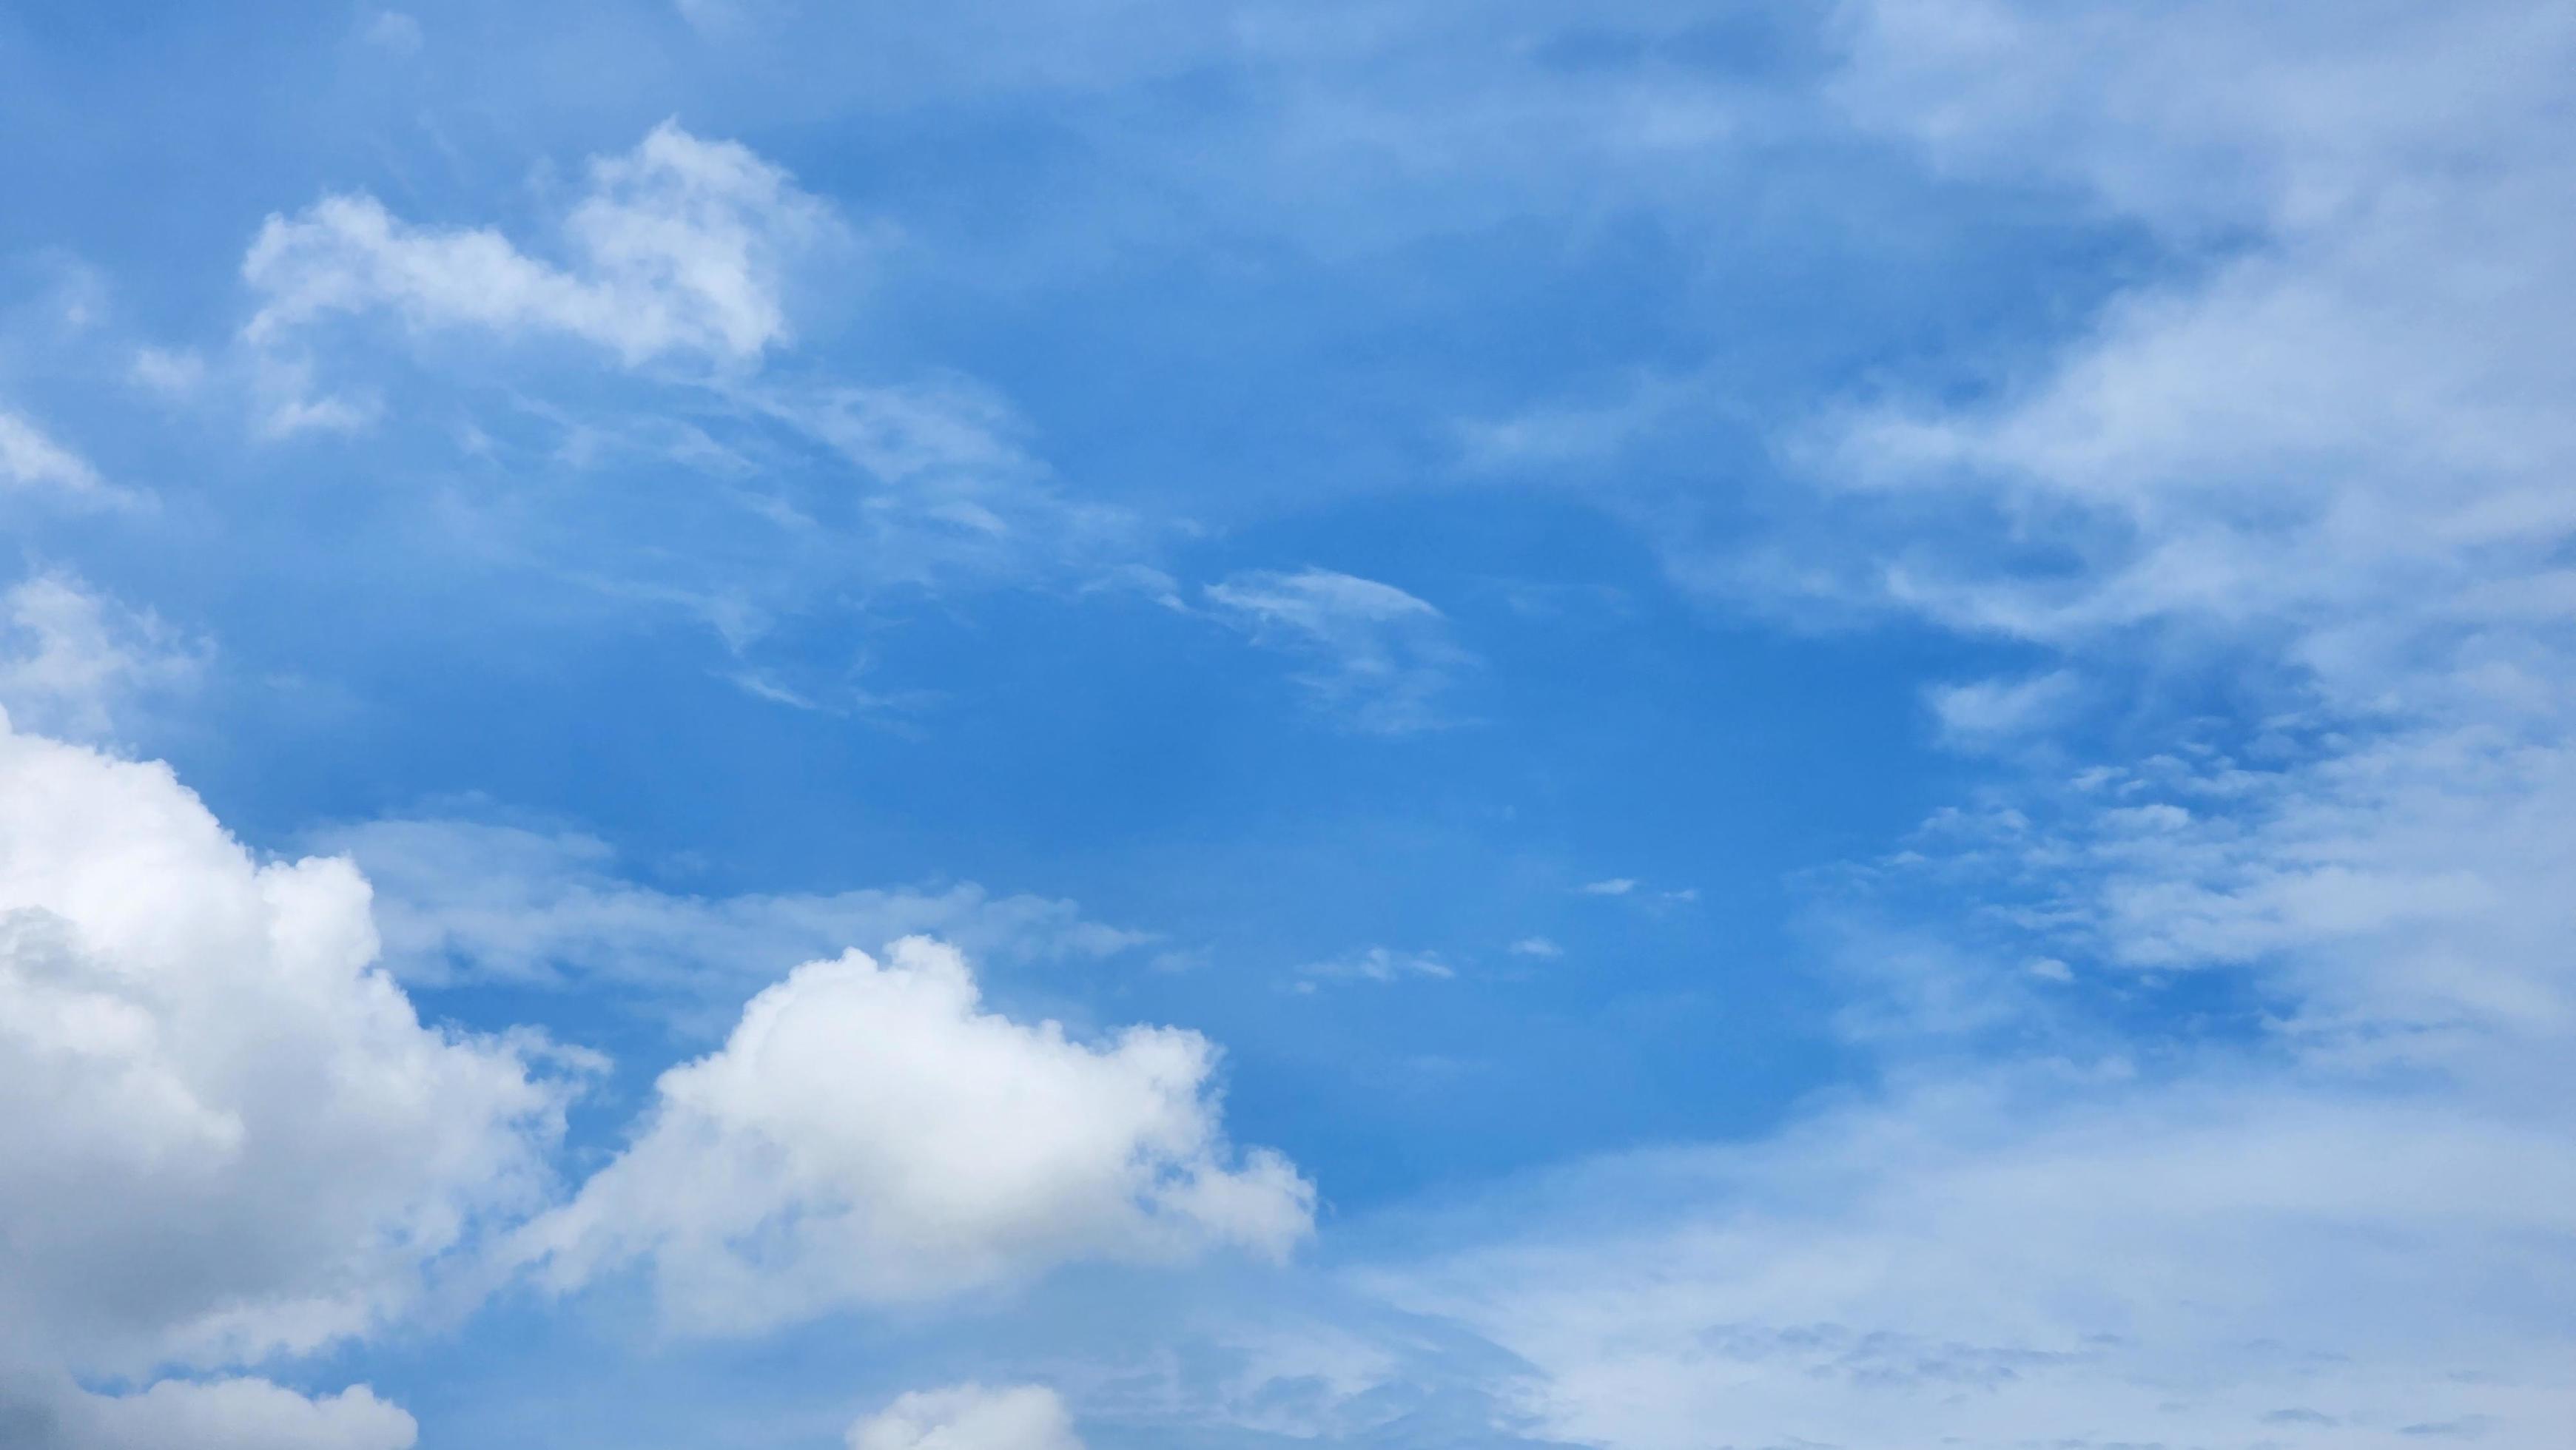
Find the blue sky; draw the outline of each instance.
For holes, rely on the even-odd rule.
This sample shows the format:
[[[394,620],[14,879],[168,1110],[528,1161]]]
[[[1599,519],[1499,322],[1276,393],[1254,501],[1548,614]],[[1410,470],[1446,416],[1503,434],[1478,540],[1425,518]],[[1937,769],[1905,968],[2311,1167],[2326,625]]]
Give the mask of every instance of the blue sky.
[[[2576,521],[2568,7],[1867,0],[1777,7],[1535,1],[857,7],[779,0],[0,10],[0,690],[0,1440],[52,1450],[666,1446],[969,1450],[1214,1446],[2554,1445],[2576,1425],[2576,962]]]

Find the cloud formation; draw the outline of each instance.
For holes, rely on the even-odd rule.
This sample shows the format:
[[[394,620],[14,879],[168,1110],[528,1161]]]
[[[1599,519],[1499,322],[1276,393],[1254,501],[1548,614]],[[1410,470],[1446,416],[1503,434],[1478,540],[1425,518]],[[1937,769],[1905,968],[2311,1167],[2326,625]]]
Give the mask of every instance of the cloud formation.
[[[30,575],[0,595],[0,709],[9,723],[26,732],[95,740],[110,734],[118,708],[134,698],[184,688],[200,675],[208,650],[200,643],[186,641],[151,613],[134,611],[95,591],[75,575],[57,569]]]
[[[1456,1318],[1535,1369],[1518,1393],[1554,1438],[1640,1450],[1739,1444],[1825,1443],[1881,1450],[1945,1441],[1971,1445],[2136,1443],[2390,1447],[2420,1443],[2424,1423],[2487,1423],[2505,1444],[2538,1446],[2576,1407],[2561,1306],[2576,1288],[2576,1188],[2558,1132],[2508,1116],[2326,1095],[2257,1080],[2142,1094],[2041,1069],[2021,1079],[1935,1087],[1882,1106],[1833,1114],[1760,1146],[1641,1155],[1558,1176],[1441,1225],[1437,1238],[1494,1241],[1371,1277],[1400,1306]]]
[[[614,849],[593,837],[457,818],[397,818],[324,831],[315,844],[353,858],[372,880],[387,966],[406,981],[443,985],[469,981],[503,981],[560,986],[612,985],[653,995],[721,1001],[729,1013],[744,991],[773,981],[794,966],[854,945],[869,951],[910,935],[934,935],[981,960],[1013,962],[1104,956],[1139,945],[1148,937],[1087,919],[1074,902],[1025,895],[995,896],[968,882],[938,890],[860,889],[837,893],[704,896],[653,889],[620,875]]]
[[[90,462],[52,439],[27,418],[0,407],[0,487],[57,490],[72,494],[97,494],[106,487]]]
[[[1055,1391],[1034,1385],[989,1388],[975,1383],[903,1394],[883,1410],[852,1425],[847,1436],[848,1450],[1084,1450],[1068,1411]]]
[[[495,230],[409,224],[367,195],[329,196],[294,217],[270,216],[242,263],[243,278],[263,300],[244,333],[254,344],[271,345],[331,314],[391,313],[413,329],[473,329],[509,338],[563,336],[604,348],[629,367],[672,356],[725,364],[750,364],[791,335],[783,300],[788,265],[833,226],[827,208],[774,167],[736,143],[704,141],[666,120],[629,153],[592,161],[586,190],[562,221],[566,260],[547,262]]]
[[[1357,732],[1392,736],[1415,733],[1453,723],[1443,700],[1458,676],[1476,664],[1475,658],[1455,642],[1447,618],[1433,605],[1392,585],[1329,570],[1309,568],[1292,572],[1262,570],[1239,572],[1204,590],[1209,605],[1257,642],[1308,660],[1312,666],[1293,677],[1322,714]]]
[[[1320,981],[1360,981],[1388,983],[1410,978],[1448,980],[1457,976],[1456,969],[1434,952],[1399,950],[1380,945],[1373,945],[1340,956],[1310,963],[1297,969],[1298,989],[1311,991]]]
[[[0,978],[0,1088],[25,1109],[0,1119],[0,1224],[7,1247],[0,1313],[84,1369],[128,1368],[168,1359],[210,1364],[317,1347],[377,1325],[417,1295],[423,1271],[471,1242],[492,1215],[526,1207],[546,1183],[542,1155],[557,1125],[562,1093],[536,1076],[523,1047],[426,1028],[375,959],[366,883],[344,860],[257,863],[166,769],[12,731],[0,738]]]
[[[134,1394],[116,1396],[88,1393],[65,1380],[40,1389],[0,1385],[0,1437],[15,1450],[304,1450],[411,1450],[418,1431],[412,1416],[362,1386],[310,1398],[264,1380],[228,1377],[204,1381],[164,1380]]]
[[[1283,1157],[1262,1149],[1239,1155],[1225,1142],[1212,1085],[1216,1051],[1195,1032],[1130,1026],[1098,1046],[1072,1040],[1058,1023],[1023,1024],[984,1009],[970,968],[953,948],[914,937],[895,944],[883,962],[858,952],[806,964],[753,999],[722,1049],[662,1074],[653,1108],[631,1145],[566,1205],[526,1229],[521,1247],[542,1282],[567,1290],[641,1260],[674,1323],[701,1333],[748,1333],[852,1306],[920,1300],[1027,1278],[1076,1259],[1171,1262],[1225,1246],[1283,1255],[1310,1229],[1314,1190]]]
[[[0,1028],[0,1160],[0,1418],[25,1427],[12,1440],[68,1450],[141,1450],[175,1444],[395,1450],[412,1442],[410,1418],[361,1389],[313,1401],[259,1380],[166,1381],[123,1399],[76,1389],[70,1375],[129,1375],[172,1364],[210,1368],[314,1350],[378,1328],[417,1304],[443,1272],[466,1267],[491,1228],[544,1202],[568,1087],[545,1074],[537,1041],[467,1036],[423,1025],[398,987],[376,965],[366,883],[345,860],[257,861],[165,768],[0,726]]]

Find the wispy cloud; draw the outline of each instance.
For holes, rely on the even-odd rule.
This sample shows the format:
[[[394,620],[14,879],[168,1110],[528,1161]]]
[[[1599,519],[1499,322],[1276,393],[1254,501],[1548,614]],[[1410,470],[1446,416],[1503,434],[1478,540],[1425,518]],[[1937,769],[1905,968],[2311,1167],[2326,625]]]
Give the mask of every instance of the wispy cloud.
[[[129,609],[65,570],[50,570],[24,578],[0,596],[0,708],[17,728],[94,741],[114,735],[124,707],[186,689],[199,678],[212,650],[203,640],[188,638],[149,612]]]
[[[1990,748],[2041,732],[2063,722],[2076,705],[2082,688],[2072,671],[2058,670],[2024,678],[2001,678],[1935,686],[1926,691],[1926,699],[1945,742],[1966,749]]]
[[[1385,735],[1409,734],[1457,723],[1445,708],[1445,698],[1459,677],[1478,662],[1454,640],[1448,619],[1432,604],[1389,584],[1328,570],[1309,568],[1297,572],[1249,571],[1235,574],[1203,590],[1209,605],[1260,643],[1312,661],[1313,667],[1294,676],[1320,712],[1358,732]]]
[[[132,504],[133,497],[109,484],[86,458],[47,434],[30,419],[0,407],[0,490],[21,489],[102,504]]]
[[[612,847],[592,836],[455,817],[383,819],[324,831],[311,844],[353,857],[373,880],[387,964],[407,981],[436,985],[481,981],[626,990],[667,1006],[732,1008],[747,990],[774,980],[794,965],[852,948],[874,951],[901,937],[933,933],[991,963],[1106,957],[1147,943],[1151,936],[1090,921],[1074,902],[1026,895],[994,895],[971,883],[928,888],[865,888],[833,893],[706,895],[655,888],[625,874]]]
[[[1455,968],[1434,952],[1395,950],[1381,945],[1374,945],[1339,956],[1308,963],[1293,972],[1297,990],[1311,991],[1320,983],[1335,981],[1358,981],[1389,983],[1410,979],[1448,980],[1457,976]]]

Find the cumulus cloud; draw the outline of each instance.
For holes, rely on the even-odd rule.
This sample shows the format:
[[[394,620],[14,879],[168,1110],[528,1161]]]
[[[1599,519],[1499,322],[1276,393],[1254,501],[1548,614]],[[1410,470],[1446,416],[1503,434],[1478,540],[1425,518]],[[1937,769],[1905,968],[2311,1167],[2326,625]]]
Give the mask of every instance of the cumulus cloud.
[[[207,651],[202,643],[186,641],[149,612],[136,612],[95,591],[75,575],[57,569],[29,576],[0,596],[0,707],[11,724],[31,732],[94,739],[110,734],[118,707],[136,698],[186,687],[200,674]]]
[[[1394,586],[1334,571],[1310,568],[1295,572],[1243,571],[1204,589],[1208,604],[1258,642],[1309,660],[1313,666],[1294,677],[1321,712],[1362,733],[1401,735],[1450,724],[1441,699],[1475,659],[1455,642],[1447,618],[1433,605]]]
[[[592,162],[586,191],[563,220],[564,262],[546,261],[493,229],[428,226],[402,220],[369,195],[330,196],[295,216],[270,216],[243,262],[243,278],[263,299],[245,334],[256,344],[275,344],[326,315],[387,312],[418,329],[466,328],[512,337],[565,336],[606,349],[631,366],[670,356],[748,364],[790,336],[782,298],[789,261],[830,229],[829,211],[782,172],[738,144],[703,140],[666,121],[626,154]]]
[[[1132,1026],[1097,1046],[1073,1040],[1058,1023],[1023,1024],[984,1009],[969,966],[952,948],[914,937],[895,944],[883,963],[860,952],[807,964],[753,999],[722,1049],[663,1074],[649,1119],[619,1158],[521,1238],[542,1282],[569,1289],[637,1260],[646,1262],[674,1322],[701,1332],[745,1332],[856,1305],[915,1300],[1021,1279],[1073,1260],[1173,1261],[1224,1245],[1282,1255],[1309,1230],[1314,1191],[1283,1157],[1263,1150],[1237,1156],[1224,1139],[1212,1083],[1216,1051],[1195,1032]]]
[[[848,1450],[1084,1450],[1066,1406],[1052,1389],[1035,1385],[990,1388],[974,1383],[902,1394],[885,1409],[852,1425],[847,1436]]]
[[[493,1214],[526,1208],[545,1183],[541,1154],[558,1121],[562,1093],[536,1077],[522,1047],[425,1028],[392,980],[375,967],[366,882],[343,860],[258,863],[166,769],[12,731],[0,735],[0,1023],[0,1092],[23,1109],[1,1119],[0,1317],[82,1368],[118,1368],[171,1359],[211,1364],[316,1347],[376,1325],[417,1295],[424,1271],[469,1244]]]
[[[411,1419],[361,1388],[313,1400],[262,1380],[165,1381],[123,1398],[78,1390],[71,1375],[123,1376],[170,1363],[212,1367],[316,1349],[381,1326],[477,1251],[494,1224],[529,1213],[549,1192],[545,1159],[560,1131],[566,1085],[539,1072],[535,1040],[505,1042],[426,1027],[375,959],[366,883],[345,860],[258,861],[162,765],[124,760],[0,724],[0,1102],[0,1162],[0,1419],[16,1442],[72,1450],[156,1450],[171,1445],[397,1450],[412,1443]]]

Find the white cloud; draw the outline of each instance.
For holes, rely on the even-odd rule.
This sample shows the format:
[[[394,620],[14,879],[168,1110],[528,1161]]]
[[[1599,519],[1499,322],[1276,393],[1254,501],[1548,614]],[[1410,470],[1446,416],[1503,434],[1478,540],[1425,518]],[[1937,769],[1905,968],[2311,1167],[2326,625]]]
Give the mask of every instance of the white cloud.
[[[307,434],[358,433],[373,427],[383,413],[383,401],[369,390],[325,393],[317,391],[312,360],[264,351],[253,354],[240,377],[252,405],[254,432],[264,440],[280,440]]]
[[[1817,458],[1830,480],[1892,501],[1911,524],[1903,538],[1856,532],[1868,550],[1849,577],[1957,626],[2068,642],[2155,620],[2291,642],[2327,673],[2346,677],[2394,652],[2527,606],[2529,586],[2556,575],[2576,518],[2565,480],[2576,473],[2576,366],[2551,323],[2576,297],[2576,265],[2558,241],[2576,215],[2576,168],[2550,140],[2576,74],[2576,29],[2561,6],[2512,0],[2442,8],[2375,7],[2365,26],[2343,5],[2042,8],[1972,0],[1891,0],[1852,8],[1858,41],[1845,96],[1863,118],[1919,141],[1942,163],[1981,175],[2068,182],[2165,234],[2171,272],[2116,295],[2048,370],[1977,405],[1864,409]],[[1924,505],[1946,498],[1979,510],[1954,529],[1923,528]],[[2017,566],[2005,543],[2051,562]]]
[[[102,494],[106,487],[96,470],[87,460],[50,438],[31,421],[5,409],[0,409],[0,486],[31,489],[55,489],[74,494]]]
[[[2079,706],[2120,699],[2136,754],[2061,780],[1994,780],[1865,878],[1898,894],[1918,934],[1871,942],[1841,1025],[1884,1057],[1886,1096],[1752,1145],[1599,1164],[1506,1190],[1444,1237],[1483,1245],[1382,1276],[1398,1304],[1463,1320],[1533,1368],[1517,1387],[1554,1437],[1633,1450],[1718,1444],[2168,1444],[2397,1447],[2449,1435],[2538,1450],[2576,1420],[2576,1150],[2564,1114],[2576,1035],[2576,694],[2567,552],[2576,538],[2576,367],[2555,323],[2576,299],[2576,174],[2557,138],[2576,76],[2576,25],[2564,5],[2043,5],[1974,0],[1850,4],[1843,103],[1958,173],[2059,194],[2167,250],[2061,348],[1978,402],[1877,401],[1831,420],[1811,461],[1824,497],[1757,583],[1910,608],[1952,627],[2063,648],[2063,669],[1933,693],[1953,740],[2066,742]]]
[[[1301,986],[1310,988],[1316,982],[1326,980],[1355,980],[1385,983],[1409,978],[1452,979],[1456,970],[1432,952],[1394,950],[1383,946],[1372,946],[1331,959],[1310,963],[1296,970]]]
[[[1998,914],[2029,926],[2044,957],[2098,959],[2144,971],[2212,967],[2251,972],[2286,998],[2281,1026],[2311,1048],[2473,1061],[2568,1030],[2576,1005],[2562,943],[2576,928],[2551,884],[2576,849],[2566,828],[2576,737],[2566,549],[2576,540],[2576,363],[2550,321],[2576,302],[2576,265],[2559,239],[2576,216],[2576,168],[2549,138],[2576,85],[2576,25],[2563,7],[2503,0],[2431,11],[2385,6],[2364,26],[2338,5],[2047,8],[1976,0],[1888,0],[1857,7],[1847,104],[1963,173],[2069,184],[2155,231],[2175,253],[2171,272],[2119,293],[2047,369],[1978,405],[1865,411],[1832,448],[1839,513],[1890,599],[1967,630],[2007,632],[2066,647],[2066,670],[1934,695],[1954,738],[2053,728],[2090,687],[2078,676],[2130,672],[2143,684],[2195,669],[2244,680],[2257,706],[2218,728],[2182,728],[2159,754],[2019,790],[2009,828],[1935,861],[1980,896],[2032,898]],[[1924,526],[1921,504],[1949,497],[1990,511],[1983,530]],[[1897,499],[1912,523],[1896,534],[1869,528],[1871,498]],[[2008,536],[2049,560],[2028,568],[1986,544]]]
[[[130,369],[132,379],[144,387],[168,397],[183,398],[194,393],[205,382],[206,364],[201,355],[190,349],[169,349],[147,346],[136,350]]]
[[[1583,884],[1576,889],[1582,894],[1601,896],[1624,896],[1634,893],[1639,883],[1631,878],[1608,878]]]
[[[366,195],[329,196],[295,217],[270,216],[243,263],[243,277],[264,301],[245,333],[256,344],[273,346],[327,315],[386,311],[417,329],[468,328],[512,337],[562,335],[603,347],[631,366],[674,355],[747,364],[790,337],[783,299],[788,264],[833,225],[823,204],[795,187],[785,173],[738,144],[704,141],[665,121],[628,154],[592,161],[588,189],[563,220],[569,259],[562,266],[532,255],[495,230],[409,224]]]
[[[748,414],[784,428],[801,454],[819,447],[864,481],[854,498],[848,472],[837,472],[802,505],[801,519],[820,528],[846,586],[883,593],[906,587],[930,589],[958,581],[1070,582],[1087,588],[1119,583],[1136,565],[1159,530],[1124,508],[1075,496],[1030,449],[1027,425],[1001,396],[969,379],[946,374],[903,385],[755,386],[734,389],[729,397]]]
[[[1311,567],[1298,572],[1246,571],[1207,587],[1204,596],[1219,613],[1260,642],[1312,660],[1316,666],[1294,677],[1324,713],[1361,732],[1393,736],[1450,724],[1440,702],[1459,676],[1476,662],[1454,641],[1446,617],[1431,604],[1391,585]]]
[[[1104,956],[1145,943],[1147,936],[1087,920],[1074,902],[1024,895],[994,896],[970,882],[940,890],[862,889],[835,893],[702,896],[656,890],[621,876],[613,849],[595,838],[468,819],[386,819],[324,832],[315,844],[352,857],[376,885],[376,917],[388,966],[407,981],[442,984],[476,980],[617,985],[648,992],[722,1000],[728,1013],[746,989],[774,981],[791,967],[855,944],[873,950],[907,935],[935,934],[982,960],[1017,962]]]
[[[207,651],[204,644],[184,641],[152,614],[130,611],[64,571],[33,574],[0,595],[0,710],[11,725],[32,732],[96,739],[111,733],[118,708],[134,699],[187,687],[200,675]]]
[[[31,1392],[0,1387],[0,1439],[16,1450],[293,1450],[411,1450],[417,1434],[413,1417],[362,1386],[311,1398],[264,1380],[226,1377],[208,1381],[164,1380],[134,1394],[115,1396],[88,1393],[65,1381]]]
[[[1990,679],[1930,688],[1925,695],[1945,742],[1964,748],[1988,748],[2042,731],[2061,723],[2072,711],[2081,686],[2072,671],[2060,670],[2020,679]]]
[[[1552,939],[1542,936],[1531,936],[1513,942],[1508,950],[1514,955],[1545,959],[1552,959],[1563,955],[1563,948]]]
[[[989,1388],[974,1383],[937,1390],[904,1393],[881,1412],[853,1424],[847,1435],[848,1450],[1083,1450],[1068,1410],[1054,1390],[1034,1385]]]
[[[439,1275],[467,1264],[491,1227],[542,1202],[567,1089],[534,1075],[539,1044],[474,1038],[426,1027],[374,959],[366,882],[344,861],[257,862],[161,764],[128,761],[0,726],[0,1102],[0,1162],[0,1373],[15,1382],[0,1410],[72,1450],[141,1450],[174,1444],[389,1450],[411,1443],[410,1419],[360,1389],[313,1401],[261,1381],[167,1382],[122,1399],[72,1390],[67,1374],[119,1376],[161,1364],[217,1366],[312,1350],[376,1328],[417,1302]]]
[[[1403,1307],[1454,1317],[1521,1357],[1536,1375],[1519,1388],[1552,1437],[1631,1450],[1693,1450],[1711,1444],[1972,1445],[2145,1443],[2363,1447],[2420,1443],[2415,1426],[2472,1419],[2492,1426],[2491,1443],[2540,1448],[2576,1411],[2576,1344],[2562,1309],[2575,1287],[2576,1173],[2562,1130],[2517,1111],[2474,1112],[2302,1092],[2250,1079],[2201,1090],[2105,1093],[2042,1071],[2016,1085],[1928,1087],[1888,1105],[1818,1120],[1760,1148],[1698,1150],[1599,1163],[1492,1206],[1438,1236],[1481,1245],[1368,1277]]]
[[[1915,868],[1947,890],[1997,901],[2045,957],[2093,959],[2131,974],[2224,970],[2251,975],[2277,998],[2269,1020],[2283,1047],[2331,1058],[2405,1059],[2471,1073],[2526,1072],[2576,1033],[2576,968],[2564,946],[2576,937],[2576,905],[2557,884],[2576,872],[2576,756],[2557,717],[2450,720],[2364,735],[2281,763],[2248,762],[2217,752],[2162,756],[2022,792],[2006,817],[1956,828],[1946,850],[1918,856]]]
[[[632,1144],[567,1206],[532,1224],[522,1242],[543,1283],[570,1289],[639,1259],[648,1262],[670,1317],[697,1332],[747,1332],[855,1305],[915,1300],[1023,1279],[1075,1259],[1172,1261],[1227,1244],[1282,1255],[1309,1231],[1313,1189],[1275,1152],[1236,1155],[1223,1138],[1211,1083],[1216,1051],[1203,1037],[1174,1028],[1128,1027],[1098,1046],[1074,1041],[1053,1021],[1028,1026],[982,1009],[972,972],[953,949],[916,937],[897,943],[882,964],[860,952],[808,964],[754,998],[721,1050],[663,1074],[653,1111]]]

